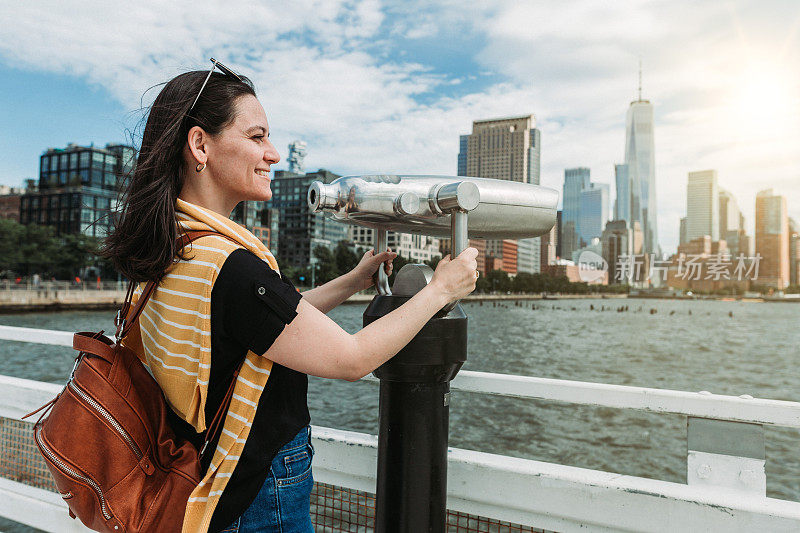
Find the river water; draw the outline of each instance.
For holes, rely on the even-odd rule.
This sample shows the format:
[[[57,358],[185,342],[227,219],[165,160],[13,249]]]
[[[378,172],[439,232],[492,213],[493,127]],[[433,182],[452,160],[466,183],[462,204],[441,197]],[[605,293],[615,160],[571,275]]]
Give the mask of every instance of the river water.
[[[511,300],[498,305],[473,303],[463,304],[469,319],[469,354],[463,369],[521,375],[714,393],[800,401],[800,304],[653,300],[623,300],[573,300],[526,302],[517,308]],[[686,417],[507,398],[453,391],[451,401],[450,446],[670,481],[686,482]],[[313,424],[377,434],[378,385],[365,382],[352,383],[310,378],[309,401]],[[62,384],[72,367],[74,353],[70,348],[0,341],[0,374]],[[800,501],[800,430],[766,427],[768,496]],[[68,331],[114,330],[111,311],[0,315],[0,324]],[[363,305],[346,305],[332,311],[329,316],[351,333],[360,329]],[[628,312],[616,311],[626,305]]]

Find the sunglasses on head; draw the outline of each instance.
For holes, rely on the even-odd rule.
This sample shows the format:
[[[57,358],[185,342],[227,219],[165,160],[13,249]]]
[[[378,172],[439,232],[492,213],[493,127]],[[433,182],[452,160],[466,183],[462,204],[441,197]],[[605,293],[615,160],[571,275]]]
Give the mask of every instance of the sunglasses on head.
[[[210,58],[212,63],[212,67],[208,73],[192,105],[186,114],[190,113],[198,101],[215,68],[219,68],[222,73],[233,77],[237,80],[241,82],[243,81],[240,76],[236,74],[230,69],[214,58]]]

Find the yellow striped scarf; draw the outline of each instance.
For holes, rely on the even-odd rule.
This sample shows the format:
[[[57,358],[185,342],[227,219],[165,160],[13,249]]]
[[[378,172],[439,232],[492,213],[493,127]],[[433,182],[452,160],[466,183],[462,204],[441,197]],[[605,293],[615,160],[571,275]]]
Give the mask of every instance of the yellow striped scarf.
[[[148,366],[161,387],[170,406],[199,432],[206,429],[205,410],[211,363],[211,339],[210,304],[213,285],[228,255],[242,246],[253,252],[278,272],[277,262],[265,245],[244,227],[213,211],[178,198],[176,204],[177,224],[184,230],[213,230],[233,238],[240,246],[221,236],[208,236],[197,239],[188,248],[190,260],[183,260],[171,266],[151,297],[140,316],[140,328],[127,336],[122,343],[135,351]],[[189,498],[183,525],[183,533],[206,532],[218,501],[237,463],[247,438],[260,396],[269,377],[272,362],[249,350],[235,386],[230,407],[209,470]],[[140,283],[133,296],[134,305],[147,283]]]

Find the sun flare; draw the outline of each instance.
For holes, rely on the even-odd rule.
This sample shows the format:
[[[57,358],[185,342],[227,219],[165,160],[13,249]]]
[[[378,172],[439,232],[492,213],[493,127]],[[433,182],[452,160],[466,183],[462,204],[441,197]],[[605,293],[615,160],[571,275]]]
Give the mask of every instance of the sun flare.
[[[762,137],[785,136],[796,130],[800,116],[800,86],[795,71],[787,67],[760,61],[750,65],[744,69],[732,87],[731,110],[738,123],[751,134]]]

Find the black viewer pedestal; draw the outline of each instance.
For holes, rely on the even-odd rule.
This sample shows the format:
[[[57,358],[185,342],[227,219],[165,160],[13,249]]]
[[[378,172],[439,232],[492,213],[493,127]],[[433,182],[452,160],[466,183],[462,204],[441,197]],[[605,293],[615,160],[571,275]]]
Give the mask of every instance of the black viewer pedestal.
[[[449,311],[443,311],[432,318],[406,347],[373,373],[380,380],[378,461],[375,529],[377,533],[445,533],[446,527],[447,454],[449,426],[449,383],[467,359],[467,318],[459,304]],[[378,295],[372,301],[363,315],[364,326],[389,313],[407,301],[411,296]]]

